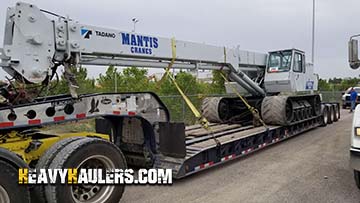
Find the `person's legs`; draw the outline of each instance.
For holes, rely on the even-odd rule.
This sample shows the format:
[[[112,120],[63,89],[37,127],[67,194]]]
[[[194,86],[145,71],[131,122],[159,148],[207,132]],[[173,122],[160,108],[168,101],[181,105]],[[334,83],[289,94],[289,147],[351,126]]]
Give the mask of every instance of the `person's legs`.
[[[355,108],[355,104],[356,102],[355,101],[351,101],[351,107],[350,112],[352,112]]]
[[[354,103],[353,106],[353,110],[355,110],[356,106],[357,105],[356,100],[352,102]]]

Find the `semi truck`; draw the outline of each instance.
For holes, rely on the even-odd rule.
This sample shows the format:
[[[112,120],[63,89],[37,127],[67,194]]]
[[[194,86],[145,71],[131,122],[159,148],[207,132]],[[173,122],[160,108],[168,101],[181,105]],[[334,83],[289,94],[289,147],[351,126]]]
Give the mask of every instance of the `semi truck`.
[[[42,169],[69,168],[85,168],[91,166],[104,169],[125,168],[129,166],[136,166],[159,169],[172,169],[173,177],[179,179],[247,155],[309,130],[335,122],[340,118],[340,107],[338,103],[325,103],[321,101],[321,96],[316,93],[318,78],[312,64],[306,63],[304,51],[296,49],[279,50],[262,53],[185,41],[88,25],[27,3],[20,2],[7,10],[3,48],[0,50],[1,66],[11,77],[9,83],[0,85],[0,202],[119,202],[124,191],[124,185],[61,185],[55,184],[31,186],[18,184],[18,170],[22,168]],[[224,97],[210,97],[204,99],[200,115],[197,109],[193,109],[200,122],[196,125],[188,126],[180,122],[172,122],[168,109],[157,95],[151,92],[102,93],[78,95],[75,89],[79,86],[69,68],[77,65],[116,66],[130,66],[165,69],[168,77],[173,77],[167,70],[172,69],[201,70],[221,70],[226,81],[226,88],[231,95]],[[26,86],[37,85],[47,88],[61,66],[64,66],[64,74],[69,86],[70,94],[40,97],[27,90]],[[42,127],[51,127],[61,123],[75,122],[95,118],[95,132],[77,132],[53,133],[42,130]],[[191,108],[191,102],[182,94]]]
[[[350,138],[351,142],[350,151],[350,167],[353,169],[355,182],[358,188],[360,189],[360,111],[359,106],[356,106],[353,117],[351,133]],[[350,39],[348,43],[349,57],[348,59],[350,67],[353,69],[355,69],[359,68],[360,64],[360,62],[358,56],[358,41],[357,39],[360,35],[357,34],[350,37]]]

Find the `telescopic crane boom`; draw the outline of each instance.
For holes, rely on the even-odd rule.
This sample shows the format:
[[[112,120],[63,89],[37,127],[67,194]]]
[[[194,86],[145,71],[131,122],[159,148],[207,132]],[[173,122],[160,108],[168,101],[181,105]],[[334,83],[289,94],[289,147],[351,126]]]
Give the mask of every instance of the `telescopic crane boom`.
[[[172,68],[183,69],[200,69],[215,70],[224,69],[230,71],[232,79],[254,95],[265,95],[265,91],[256,83],[243,73],[240,67],[264,67],[266,63],[266,54],[251,52],[184,41],[160,37],[127,32],[83,24],[68,18],[56,15],[53,19],[48,18],[45,11],[38,8],[34,5],[25,3],[17,3],[15,7],[9,8],[7,12],[4,45],[1,56],[2,61],[1,65],[8,74],[22,82],[48,84],[56,71],[58,66],[63,65],[67,70],[69,66],[82,64],[89,65],[106,65],[166,68],[172,63]],[[71,79],[71,74],[65,69],[65,76],[73,87],[77,85]]]

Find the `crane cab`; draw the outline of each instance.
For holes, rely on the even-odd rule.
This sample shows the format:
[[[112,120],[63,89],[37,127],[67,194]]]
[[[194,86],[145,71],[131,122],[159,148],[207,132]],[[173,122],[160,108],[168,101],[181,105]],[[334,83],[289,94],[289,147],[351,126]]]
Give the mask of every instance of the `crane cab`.
[[[305,59],[305,52],[295,49],[290,49],[288,50],[283,50],[279,51],[269,52],[267,60],[264,83],[266,91],[269,93],[290,92],[299,92],[317,90],[318,82],[318,76],[314,73],[314,69],[312,64],[306,64]]]

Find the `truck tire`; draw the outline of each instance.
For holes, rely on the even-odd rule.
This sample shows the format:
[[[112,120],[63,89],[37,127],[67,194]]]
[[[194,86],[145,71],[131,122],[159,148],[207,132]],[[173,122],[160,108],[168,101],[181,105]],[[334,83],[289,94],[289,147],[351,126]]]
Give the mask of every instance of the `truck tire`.
[[[360,172],[356,170],[354,170],[354,177],[356,185],[358,188],[359,190],[360,188]]]
[[[18,156],[14,153],[4,148],[1,148],[0,146],[0,160],[2,160],[10,164],[16,168],[16,169],[21,168],[28,168],[28,165]]]
[[[290,100],[289,100],[287,96],[268,96],[263,99],[261,106],[261,114],[263,121],[267,124],[280,125],[285,126],[290,124],[294,117],[294,113],[292,108],[292,104]],[[302,115],[297,115],[300,116]]]
[[[112,143],[102,139],[96,138],[85,138],[73,142],[69,144],[61,150],[58,153],[52,161],[49,168],[53,169],[58,168],[96,168],[111,169],[115,168],[122,169],[126,169],[126,160],[119,148]],[[88,185],[85,189],[84,185],[62,185],[59,183],[52,185],[45,185],[46,198],[48,202],[62,202],[73,203],[82,201],[90,203],[95,202],[110,203],[115,202],[119,202],[124,191],[125,185]]]
[[[18,180],[19,180],[18,173],[18,168],[15,167],[11,164],[3,160],[0,160],[0,202],[3,203],[25,203],[30,202],[30,193],[28,188],[27,185],[19,185]]]
[[[325,127],[327,125],[328,121],[328,107],[325,105],[321,105],[321,118],[320,125],[321,127]]]
[[[67,138],[59,141],[57,142],[48,149],[45,152],[40,158],[37,163],[36,168],[37,169],[45,169],[49,168],[50,164],[57,154],[60,151],[70,143],[80,139],[84,139],[86,137],[70,137],[72,138]],[[46,201],[45,190],[45,185],[35,185],[33,188],[31,196],[32,200],[36,202],[48,202]]]
[[[18,182],[18,169],[21,168],[28,168],[28,166],[19,156],[12,152],[4,148],[0,148],[0,187],[1,187],[6,190],[4,191],[10,191],[8,194],[11,201],[16,203],[21,202],[30,202],[30,196],[29,187],[26,185],[21,185],[21,188]],[[18,197],[13,195],[22,195],[22,197]],[[4,198],[6,193],[4,193],[3,192]],[[12,187],[15,185],[15,188]]]

